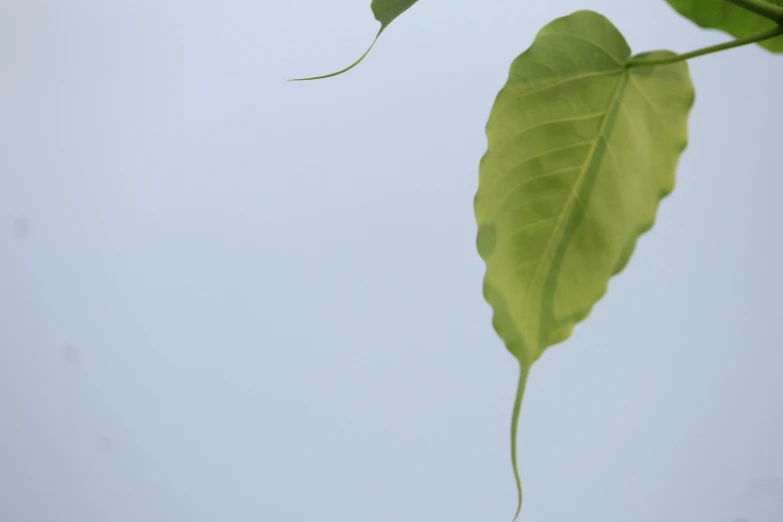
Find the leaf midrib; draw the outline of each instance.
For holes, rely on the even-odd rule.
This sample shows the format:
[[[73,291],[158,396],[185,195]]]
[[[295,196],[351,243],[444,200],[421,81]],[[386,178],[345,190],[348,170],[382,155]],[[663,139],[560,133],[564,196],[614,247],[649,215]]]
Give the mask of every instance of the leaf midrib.
[[[559,215],[549,239],[538,261],[533,273],[528,291],[528,302],[525,309],[529,310],[535,299],[535,290],[541,270],[544,265],[543,261],[549,256],[555,242],[559,246],[563,236],[564,226],[573,211],[574,202],[581,204],[578,195],[586,174],[592,165],[599,142],[603,139],[609,116],[613,111],[616,104],[620,103],[620,96],[623,86],[628,80],[628,70],[622,69],[617,84],[607,106],[595,139],[585,159],[580,167],[580,171],[575,181],[571,191]],[[541,300],[538,300],[538,309],[539,331],[542,327],[543,318]],[[535,341],[535,358],[540,352],[541,348],[537,340],[529,339],[525,346],[530,346]],[[525,321],[522,332],[528,333],[529,322],[533,314],[527,313]],[[542,338],[539,332],[538,339]]]

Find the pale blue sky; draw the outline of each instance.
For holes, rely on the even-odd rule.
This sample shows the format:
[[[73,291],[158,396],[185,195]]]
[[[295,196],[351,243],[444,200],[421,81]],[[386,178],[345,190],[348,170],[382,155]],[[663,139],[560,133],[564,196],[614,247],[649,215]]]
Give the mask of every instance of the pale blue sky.
[[[473,199],[489,109],[514,57],[528,46],[538,29],[552,19],[586,7],[604,13],[625,33],[635,52],[663,47],[682,52],[727,39],[718,32],[699,30],[660,0],[481,1],[422,0],[393,24],[364,63],[344,76],[313,83],[284,83],[280,78],[330,72],[355,60],[377,31],[367,0],[186,2],[182,0],[2,0],[0,12],[0,522],[443,522],[509,521],[516,506],[507,435],[518,368],[495,334],[480,290],[484,266],[474,247]],[[520,464],[526,498],[522,522],[775,522],[783,520],[783,356],[779,328],[783,321],[781,140],[783,57],[748,47],[690,62],[697,95],[690,122],[691,143],[680,164],[676,192],[660,206],[658,221],[587,321],[534,365],[520,423]]]

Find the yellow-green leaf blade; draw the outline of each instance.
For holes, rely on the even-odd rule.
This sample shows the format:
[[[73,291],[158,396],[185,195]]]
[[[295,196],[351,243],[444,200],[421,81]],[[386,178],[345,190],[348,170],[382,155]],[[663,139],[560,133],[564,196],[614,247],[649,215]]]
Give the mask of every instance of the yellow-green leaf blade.
[[[755,13],[733,4],[726,0],[666,0],[678,13],[692,21],[700,27],[721,30],[737,38],[741,38],[764,32],[775,27],[775,22]],[[783,52],[783,35],[758,43],[770,51],[778,53]],[[766,2],[783,8],[783,0],[765,0]]]
[[[373,0],[371,6],[375,19],[380,22],[381,26],[375,38],[367,50],[354,62],[345,68],[335,72],[319,76],[293,79],[290,81],[304,81],[328,78],[339,75],[353,68],[361,62],[370,52],[380,36],[389,25],[393,21],[403,13],[415,4],[419,0]]]
[[[487,266],[483,294],[493,309],[493,326],[522,368],[512,422],[512,455],[516,456],[516,424],[527,372],[546,348],[567,338],[575,324],[584,319],[605,292],[610,278],[626,264],[639,235],[652,226],[659,201],[673,189],[676,165],[687,140],[687,117],[694,98],[686,62],[650,67],[624,67],[632,53],[621,34],[605,17],[591,11],[580,11],[552,22],[540,31],[530,48],[511,64],[508,81],[495,100],[486,128],[488,149],[481,162],[475,212],[479,228],[476,245]],[[674,55],[665,51],[648,54],[652,58]]]

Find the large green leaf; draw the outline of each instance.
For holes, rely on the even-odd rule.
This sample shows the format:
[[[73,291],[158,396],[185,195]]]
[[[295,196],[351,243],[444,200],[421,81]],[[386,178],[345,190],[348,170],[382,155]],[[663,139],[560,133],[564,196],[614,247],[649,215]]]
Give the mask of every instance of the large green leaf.
[[[475,213],[478,224],[477,248],[487,267],[482,291],[493,310],[493,326],[522,368],[512,418],[512,460],[521,506],[521,492],[516,459],[516,428],[528,370],[547,347],[567,339],[576,323],[584,319],[606,291],[609,279],[626,265],[640,235],[652,226],[659,201],[673,189],[676,165],[687,142],[687,118],[694,96],[686,62],[655,66],[625,67],[631,51],[620,32],[603,16],[590,11],[580,11],[549,23],[539,32],[530,48],[513,61],[507,82],[497,96],[486,127],[488,150],[480,162],[479,187],[475,199]],[[673,56],[670,52],[660,51],[643,55],[654,59]]]
[[[369,53],[382,33],[389,25],[394,20],[419,0],[373,0],[371,6],[375,19],[382,24],[375,38],[367,50],[353,63],[345,68],[333,73],[314,77],[293,79],[293,81],[300,81],[321,79],[339,75],[351,69],[360,63]]]
[[[666,0],[670,5],[679,13],[703,28],[718,29],[738,38],[747,37],[773,28],[777,25],[772,21],[755,13],[733,4],[727,0]],[[781,36],[758,43],[763,47],[774,52],[783,52],[783,36]],[[783,0],[766,0],[768,3],[783,7]]]

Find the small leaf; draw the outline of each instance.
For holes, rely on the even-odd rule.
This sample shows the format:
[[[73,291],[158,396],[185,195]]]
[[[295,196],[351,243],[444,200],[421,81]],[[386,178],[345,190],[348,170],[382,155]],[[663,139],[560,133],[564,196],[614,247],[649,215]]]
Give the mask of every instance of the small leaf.
[[[389,24],[419,0],[373,0],[371,6],[375,19],[382,24],[375,38],[367,50],[355,62],[343,69],[336,72],[320,76],[305,78],[292,79],[291,81],[302,81],[322,79],[339,75],[351,69],[357,65],[368,55],[380,36]]]
[[[519,410],[529,369],[547,348],[568,338],[575,324],[587,317],[593,305],[606,293],[609,279],[627,264],[639,236],[653,225],[659,201],[673,190],[676,166],[687,141],[687,117],[695,97],[686,62],[655,66],[625,67],[631,52],[621,33],[603,16],[590,11],[580,11],[551,22],[539,32],[530,48],[512,62],[507,83],[497,96],[486,127],[488,150],[480,162],[478,191],[475,198],[475,213],[478,225],[477,248],[487,267],[483,286],[484,296],[493,309],[493,326],[521,367],[512,420],[512,462],[521,507],[522,492],[516,464],[516,439]],[[675,55],[664,50],[644,55],[659,59]]]
[[[774,28],[776,23],[760,15],[733,4],[726,0],[666,0],[670,5],[679,13],[701,27],[711,29],[718,29],[738,38],[747,37]],[[783,36],[762,41],[758,44],[770,51],[778,53],[783,52]],[[783,7],[783,0],[767,0],[767,3]]]

